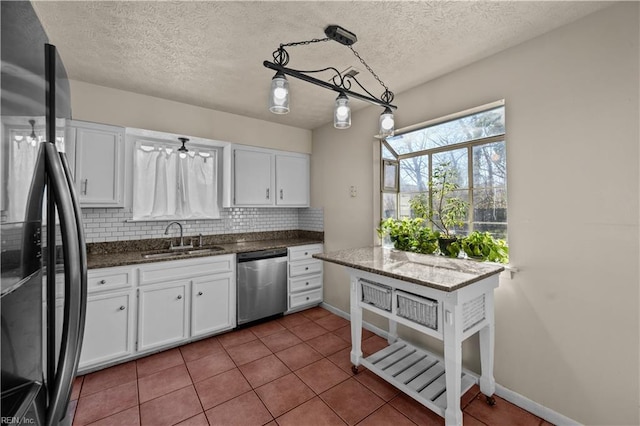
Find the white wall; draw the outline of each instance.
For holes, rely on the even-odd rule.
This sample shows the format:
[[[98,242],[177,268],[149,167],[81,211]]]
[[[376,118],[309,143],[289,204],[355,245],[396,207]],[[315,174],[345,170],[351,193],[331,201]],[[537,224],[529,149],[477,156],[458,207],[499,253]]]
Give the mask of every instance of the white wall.
[[[397,128],[410,125],[504,98],[506,105],[509,217],[509,238],[512,264],[520,270],[512,280],[502,279],[496,294],[496,380],[502,385],[561,414],[585,424],[639,424],[639,256],[639,3],[631,2],[616,5],[564,27],[398,95]],[[338,131],[328,125],[313,131],[312,180],[312,205],[324,207],[326,250],[371,245],[378,185],[374,146],[379,109],[371,107],[354,114],[350,130]],[[325,302],[348,312],[348,278],[339,266],[325,265]],[[466,364],[477,369],[477,339],[464,346]],[[348,186],[357,185],[358,197],[349,197]]]
[[[219,111],[198,107],[177,102],[104,87],[78,81],[71,80],[71,93],[72,113],[74,119],[178,134],[289,151],[307,153],[311,153],[311,131]]]

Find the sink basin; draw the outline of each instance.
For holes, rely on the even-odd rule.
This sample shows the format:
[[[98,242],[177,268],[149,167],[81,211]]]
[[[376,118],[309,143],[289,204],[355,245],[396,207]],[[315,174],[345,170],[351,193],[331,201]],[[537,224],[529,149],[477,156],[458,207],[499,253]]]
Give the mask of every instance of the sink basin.
[[[213,246],[215,247],[195,248],[184,250],[170,250],[158,252],[151,252],[142,254],[143,259],[158,259],[169,258],[182,257],[191,255],[204,254],[208,254],[218,252],[224,250],[222,247]]]

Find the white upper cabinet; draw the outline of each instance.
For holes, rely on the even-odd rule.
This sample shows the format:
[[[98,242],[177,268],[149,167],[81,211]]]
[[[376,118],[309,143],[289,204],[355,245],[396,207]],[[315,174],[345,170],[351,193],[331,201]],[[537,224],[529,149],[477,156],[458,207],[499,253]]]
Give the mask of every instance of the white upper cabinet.
[[[273,205],[274,196],[273,191],[272,160],[272,154],[260,151],[251,151],[236,149],[234,153],[234,161],[235,193],[234,200],[236,205],[243,206],[268,206]]]
[[[310,198],[309,191],[310,170],[309,163],[309,156],[305,154],[290,153],[279,151],[256,149],[235,148],[233,159],[233,206],[292,207],[308,207]]]
[[[309,177],[310,173],[309,160],[308,156],[293,156],[276,154],[275,158],[276,168],[276,178],[277,194],[276,204],[283,206],[309,206]]]
[[[120,127],[77,121],[70,121],[70,138],[75,140],[75,184],[81,207],[124,207],[124,139],[125,129]]]

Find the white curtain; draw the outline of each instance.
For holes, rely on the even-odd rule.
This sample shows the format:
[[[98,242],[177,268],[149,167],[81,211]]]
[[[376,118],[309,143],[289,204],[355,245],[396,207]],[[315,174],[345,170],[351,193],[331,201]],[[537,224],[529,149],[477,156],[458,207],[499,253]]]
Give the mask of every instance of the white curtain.
[[[192,149],[185,155],[180,155],[174,148],[138,143],[135,150],[134,165],[134,187],[133,220],[220,218],[217,200],[217,163],[215,150]]]
[[[40,147],[41,137],[36,138],[35,140],[28,136],[27,132],[11,132],[10,157],[8,168],[7,197],[7,207],[8,221],[13,222],[20,222],[24,220],[26,206],[30,188],[34,174],[38,151]]]

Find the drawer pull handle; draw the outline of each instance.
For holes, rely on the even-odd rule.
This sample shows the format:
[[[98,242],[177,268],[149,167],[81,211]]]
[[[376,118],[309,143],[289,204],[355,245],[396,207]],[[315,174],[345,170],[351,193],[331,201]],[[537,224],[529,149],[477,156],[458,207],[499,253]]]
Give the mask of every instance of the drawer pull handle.
[[[309,282],[306,282],[305,285],[308,286],[309,284]]]
[[[182,295],[178,295],[177,298],[178,299],[182,299]]]
[[[199,296],[202,296],[203,294],[202,290],[201,292],[200,290],[198,293]]]
[[[310,299],[307,295],[306,300],[308,301]]]
[[[120,305],[119,310],[123,311],[121,310],[125,310],[125,306],[121,306]]]
[[[307,256],[308,254],[308,252],[305,252],[304,255]]]
[[[106,284],[107,281],[104,279],[103,279],[99,281],[98,284]]]
[[[310,267],[305,267],[305,270],[308,270],[309,268]]]

